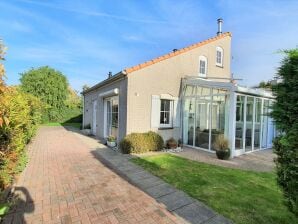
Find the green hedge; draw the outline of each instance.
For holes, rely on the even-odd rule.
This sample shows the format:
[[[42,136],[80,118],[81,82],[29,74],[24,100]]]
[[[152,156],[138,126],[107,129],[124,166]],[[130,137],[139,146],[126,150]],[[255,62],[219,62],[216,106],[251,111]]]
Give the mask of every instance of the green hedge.
[[[0,190],[10,185],[14,175],[22,170],[20,167],[23,167],[25,155],[24,154],[26,145],[34,135],[41,121],[42,113],[42,103],[35,97],[29,94],[24,93],[15,88],[8,88],[5,92],[0,95],[6,102],[1,109],[6,112],[6,116],[9,122],[10,123],[0,126],[0,148],[1,152],[0,157]]]
[[[130,153],[143,153],[151,151],[157,151],[162,150],[164,146],[164,142],[162,137],[158,134],[154,132],[150,131],[151,132],[143,133],[133,133],[126,136],[120,143],[120,147],[123,153],[129,154]]]
[[[274,150],[277,155],[276,161],[277,171],[277,180],[283,191],[289,209],[298,217],[298,93],[298,48],[284,52],[286,55],[282,62],[277,74],[280,81],[272,87],[273,92],[276,97],[276,100],[273,105],[273,109],[271,114],[275,121],[275,123],[280,135],[274,142]]]

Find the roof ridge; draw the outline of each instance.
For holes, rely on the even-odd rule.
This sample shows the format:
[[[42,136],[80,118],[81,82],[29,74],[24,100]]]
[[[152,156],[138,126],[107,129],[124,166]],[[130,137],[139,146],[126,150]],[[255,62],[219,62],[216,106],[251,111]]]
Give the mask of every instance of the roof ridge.
[[[217,40],[227,36],[232,36],[231,32],[226,32],[222,34],[196,43],[180,49],[175,51],[176,52],[171,52],[155,58],[144,62],[134,66],[127,68],[124,69],[125,73],[127,74],[138,70],[148,66],[167,59],[183,53],[198,47],[205,45],[209,43]]]

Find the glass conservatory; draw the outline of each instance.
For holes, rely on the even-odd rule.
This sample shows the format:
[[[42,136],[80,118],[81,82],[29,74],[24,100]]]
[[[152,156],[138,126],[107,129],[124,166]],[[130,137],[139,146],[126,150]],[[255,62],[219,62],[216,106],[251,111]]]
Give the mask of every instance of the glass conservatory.
[[[271,93],[263,90],[246,88],[229,82],[216,82],[203,79],[188,77],[183,80],[182,87],[182,108],[183,114],[182,137],[184,145],[212,152],[214,152],[213,144],[218,135],[223,135],[229,140],[232,156],[237,156],[246,153],[272,147],[272,141],[276,134],[274,124],[272,120],[268,115],[272,102],[274,99]]]

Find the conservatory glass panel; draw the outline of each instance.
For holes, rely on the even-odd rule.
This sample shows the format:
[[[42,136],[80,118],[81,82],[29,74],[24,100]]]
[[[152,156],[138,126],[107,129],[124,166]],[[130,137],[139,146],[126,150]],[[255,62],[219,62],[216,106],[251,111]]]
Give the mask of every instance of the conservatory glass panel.
[[[246,123],[245,140],[245,151],[247,152],[252,150],[252,145],[253,121],[253,116],[254,98],[252,97],[247,97],[246,110]]]
[[[211,122],[212,126],[211,133],[211,150],[216,150],[213,148],[213,144],[219,135],[223,135],[227,136],[228,132],[228,114],[227,99],[227,95],[222,95],[220,96],[213,96],[212,111]]]
[[[237,96],[236,113],[236,122],[235,139],[235,148],[238,149],[238,150],[243,148],[243,139],[244,121],[244,109],[245,97],[240,95]]]
[[[254,134],[254,148],[255,150],[260,148],[261,130],[261,122],[262,104],[262,100],[260,98],[256,98],[255,103],[255,117]]]
[[[184,96],[191,96],[195,95],[196,87],[196,86],[187,85],[185,88]]]
[[[262,131],[262,148],[267,148],[268,129],[268,122],[269,118],[268,120],[269,104],[269,100],[264,100],[263,112],[262,117],[262,126],[263,124]]]
[[[189,99],[185,99],[184,108],[183,107],[184,113],[183,113],[184,115],[183,120],[184,118],[183,125],[184,134],[183,136],[184,144],[193,146],[194,131],[194,127],[195,111],[195,99],[193,98],[187,98]]]
[[[196,119],[195,138],[195,146],[206,149],[209,149],[209,124],[210,106],[210,102],[207,100],[201,99],[197,101],[196,108]]]

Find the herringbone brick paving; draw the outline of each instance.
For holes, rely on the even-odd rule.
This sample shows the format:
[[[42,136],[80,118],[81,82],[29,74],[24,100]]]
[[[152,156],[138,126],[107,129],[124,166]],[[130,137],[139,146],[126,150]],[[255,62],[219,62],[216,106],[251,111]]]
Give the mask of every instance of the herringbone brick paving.
[[[33,142],[29,146],[29,154],[30,160],[26,168],[16,183],[16,193],[21,196],[12,212],[4,218],[4,223],[26,223],[61,224],[76,223],[74,224],[105,223],[113,224],[122,223],[138,223],[142,224],[167,223],[181,223],[180,219],[168,212],[165,207],[157,202],[152,198],[127,182],[106,167],[98,160],[93,155],[90,148],[71,132],[69,132],[62,127],[41,127]]]

